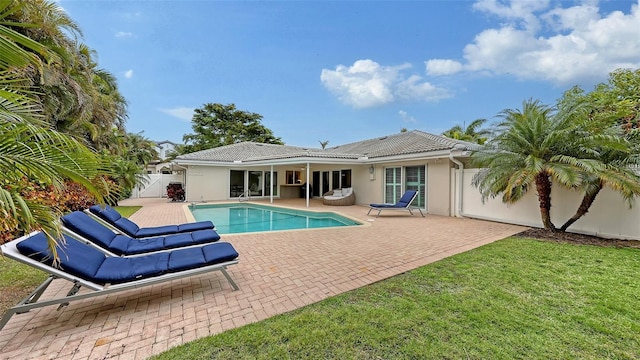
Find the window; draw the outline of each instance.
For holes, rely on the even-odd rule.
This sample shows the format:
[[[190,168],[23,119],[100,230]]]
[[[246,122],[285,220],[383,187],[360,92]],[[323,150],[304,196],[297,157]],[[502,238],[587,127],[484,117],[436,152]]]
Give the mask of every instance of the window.
[[[285,174],[286,176],[286,184],[296,184],[300,182],[300,171],[295,171],[287,170]]]
[[[248,186],[251,196],[262,196],[263,192],[262,185],[262,181],[263,171],[248,171]]]
[[[412,205],[418,207],[425,209],[426,207],[426,166],[411,166],[409,167],[402,167],[386,168],[385,171],[384,187],[385,191],[384,198],[386,203],[396,203],[401,197],[406,190],[418,190],[418,197],[413,201]]]
[[[231,170],[230,173],[230,197],[239,197],[244,191],[244,187],[245,171]]]
[[[332,190],[340,188],[340,171],[332,171]]]
[[[351,183],[351,170],[349,169],[347,170],[341,170],[341,178],[340,187],[343,188],[347,188],[352,186]]]
[[[416,166],[412,167],[405,167],[405,190],[419,190],[418,195],[414,201],[413,206],[425,208],[426,204],[426,171],[425,166]]]
[[[271,183],[270,185],[271,177],[271,172],[264,172],[265,186],[264,192],[265,196],[270,196],[271,194]],[[278,187],[277,176],[277,172],[273,172],[273,195],[276,196],[278,195]]]
[[[398,167],[394,168],[385,168],[385,184],[384,186],[385,190],[384,199],[385,203],[395,203],[401,198],[402,194],[402,183],[401,178],[402,172],[402,168]]]

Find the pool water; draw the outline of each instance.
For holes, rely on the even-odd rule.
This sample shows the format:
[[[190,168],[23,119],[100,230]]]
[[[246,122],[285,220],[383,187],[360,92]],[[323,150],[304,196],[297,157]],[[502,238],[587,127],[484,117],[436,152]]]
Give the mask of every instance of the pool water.
[[[196,221],[211,220],[215,225],[216,231],[221,234],[289,230],[362,225],[355,221],[331,212],[315,212],[282,208],[255,204],[241,203],[237,204],[220,204],[188,206]]]

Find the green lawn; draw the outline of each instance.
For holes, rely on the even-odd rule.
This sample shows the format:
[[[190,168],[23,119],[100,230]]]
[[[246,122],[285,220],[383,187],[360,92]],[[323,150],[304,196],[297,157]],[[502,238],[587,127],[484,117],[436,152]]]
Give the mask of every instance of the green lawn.
[[[129,217],[141,208],[141,206],[117,206],[113,208],[116,209],[122,216],[127,218]]]
[[[47,278],[48,274],[12,259],[0,255],[0,317],[9,308],[15,305],[32,291]],[[128,217],[142,207],[139,206],[116,206],[115,209],[121,213],[123,217]]]
[[[529,239],[509,238],[438,262],[375,284],[276,317],[187,344],[160,355],[158,359],[416,359],[432,358],[457,359],[640,359],[640,250],[553,243]]]

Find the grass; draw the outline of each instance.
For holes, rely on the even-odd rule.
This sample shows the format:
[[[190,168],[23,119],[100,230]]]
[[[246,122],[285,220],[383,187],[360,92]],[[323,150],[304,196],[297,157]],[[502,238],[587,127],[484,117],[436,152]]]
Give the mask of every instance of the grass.
[[[640,281],[636,278],[640,270],[640,250],[555,243],[530,239],[509,238],[504,240],[458,255],[372,285],[361,288],[285,314],[186,344],[159,355],[155,359],[393,359],[443,358],[542,359],[640,359]]]
[[[127,218],[129,217],[141,208],[141,206],[117,206],[113,208],[116,209],[123,217]]]
[[[12,259],[0,255],[0,316],[9,308],[13,306],[26,296],[48,277],[47,273],[41,271]],[[127,217],[139,210],[142,206],[116,206],[115,209],[120,212],[122,216]]]

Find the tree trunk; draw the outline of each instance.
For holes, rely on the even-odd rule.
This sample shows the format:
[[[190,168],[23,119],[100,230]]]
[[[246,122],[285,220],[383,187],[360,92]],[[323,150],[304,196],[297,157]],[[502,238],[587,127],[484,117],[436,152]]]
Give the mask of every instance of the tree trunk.
[[[561,226],[560,231],[564,232],[570,226],[574,223],[580,218],[587,213],[590,207],[593,203],[596,197],[604,186],[600,182],[594,191],[585,193],[581,203],[577,210],[575,214]]]
[[[541,216],[543,224],[545,229],[553,231],[557,231],[556,227],[552,222],[550,217],[551,199],[551,182],[547,173],[546,172],[542,172],[535,176],[535,181],[538,197]]]

